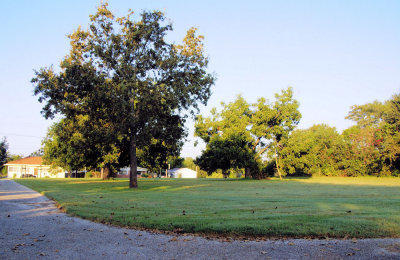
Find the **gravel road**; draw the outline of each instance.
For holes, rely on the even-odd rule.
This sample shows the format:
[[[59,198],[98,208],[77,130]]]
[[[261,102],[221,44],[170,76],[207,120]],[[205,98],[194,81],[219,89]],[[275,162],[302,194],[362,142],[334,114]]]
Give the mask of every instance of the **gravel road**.
[[[400,259],[400,239],[329,240],[309,240],[303,239],[256,241],[236,241],[226,242],[198,237],[167,235],[108,226],[69,216],[63,213],[55,206],[54,202],[34,191],[16,183],[11,180],[0,180],[0,259]]]

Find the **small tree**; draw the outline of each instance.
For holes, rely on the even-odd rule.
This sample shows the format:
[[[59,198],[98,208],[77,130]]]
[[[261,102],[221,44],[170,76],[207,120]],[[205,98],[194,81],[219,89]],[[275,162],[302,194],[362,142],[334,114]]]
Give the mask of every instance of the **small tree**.
[[[0,142],[0,172],[3,169],[4,165],[7,161],[8,156],[8,144],[6,138],[4,137]]]
[[[43,142],[44,148],[44,160],[51,165],[61,167],[69,172],[81,170],[85,167],[92,168],[103,168],[103,173],[102,178],[107,179],[115,176],[116,169],[120,166],[118,162],[121,155],[119,147],[121,146],[122,140],[116,135],[111,126],[106,126],[96,122],[90,121],[88,116],[78,115],[72,118],[66,118],[61,120],[49,128],[47,135]]]
[[[192,157],[185,157],[182,163],[182,167],[191,169],[192,170],[196,170],[196,166],[197,166],[194,161]]]
[[[195,160],[195,163],[200,166],[200,168],[206,171],[210,175],[218,169],[222,169],[222,173],[225,178],[229,175],[228,170],[234,168],[243,168],[248,167],[254,158],[252,151],[248,148],[246,140],[239,135],[231,135],[224,139],[218,136],[211,139],[202,155]]]
[[[52,165],[53,168],[60,167],[71,173],[71,172],[79,170],[86,166],[88,166],[92,163],[88,163],[88,155],[90,152],[84,144],[84,139],[77,129],[75,124],[71,121],[64,119],[59,122],[54,124],[50,127],[46,136],[42,143],[44,152],[43,158],[46,163]]]

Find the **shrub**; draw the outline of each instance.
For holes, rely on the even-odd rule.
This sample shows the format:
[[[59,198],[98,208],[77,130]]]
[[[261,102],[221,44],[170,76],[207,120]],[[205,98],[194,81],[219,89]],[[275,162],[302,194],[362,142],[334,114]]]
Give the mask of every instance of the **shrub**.
[[[86,173],[86,178],[100,178],[101,176],[101,172],[95,171],[91,171]]]
[[[8,173],[7,168],[8,167],[3,167],[1,170],[1,174],[0,175],[6,177]]]

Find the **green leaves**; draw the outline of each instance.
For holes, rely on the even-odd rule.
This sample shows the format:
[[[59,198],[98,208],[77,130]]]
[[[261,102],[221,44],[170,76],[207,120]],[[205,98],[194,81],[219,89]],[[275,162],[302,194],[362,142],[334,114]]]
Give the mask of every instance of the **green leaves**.
[[[371,175],[378,176],[393,175],[395,176],[399,174],[400,135],[398,129],[400,120],[399,95],[394,95],[391,100],[384,102],[380,102],[376,101],[362,105],[354,105],[346,118],[354,121],[358,124],[348,128],[341,134],[337,133],[336,129],[325,125],[315,125],[307,129],[294,131],[283,145],[282,156],[283,169],[286,174],[309,175],[337,175],[352,176]]]
[[[7,157],[8,149],[8,144],[6,138],[3,138],[0,142],[0,171],[3,167],[3,166],[7,161],[8,155]]]
[[[217,112],[215,108],[211,110],[211,117],[205,118],[201,116],[197,117],[195,125],[195,135],[203,139],[207,144],[207,149],[198,160],[205,167],[213,161],[214,165],[218,165],[218,159],[230,155],[233,161],[240,157],[246,158],[246,162],[234,163],[226,161],[221,167],[225,167],[230,164],[234,167],[252,167],[255,175],[258,179],[261,159],[268,150],[271,152],[269,156],[279,156],[279,151],[281,148],[280,142],[284,139],[288,138],[289,134],[296,126],[299,122],[301,115],[298,110],[299,104],[293,97],[293,90],[289,88],[281,93],[275,95],[276,99],[274,103],[270,103],[264,98],[260,98],[257,103],[251,104],[247,103],[240,94],[235,101],[228,104],[221,103],[223,107],[221,112]],[[205,162],[206,158],[211,161],[209,163]]]
[[[250,162],[254,159],[254,154],[249,148],[245,139],[239,134],[233,134],[226,138],[223,138],[219,136],[214,137],[207,145],[206,149],[201,156],[197,158],[195,163],[198,165],[210,175],[218,169],[221,169],[223,174],[227,176],[227,171],[232,168],[242,168],[250,166]]]
[[[166,22],[163,13],[156,11],[143,11],[138,20],[133,20],[133,12],[129,11],[128,16],[116,18],[105,3],[99,6],[96,14],[92,15],[88,31],[79,28],[69,36],[71,48],[70,52],[61,63],[61,70],[58,74],[49,69],[41,69],[32,80],[35,86],[34,94],[39,96],[39,102],[45,102],[42,112],[46,118],[52,118],[57,114],[61,114],[68,120],[76,122],[79,115],[88,115],[91,121],[86,121],[85,129],[91,129],[84,135],[91,147],[101,152],[99,158],[110,164],[127,164],[136,165],[136,145],[139,150],[150,150],[150,143],[154,140],[163,145],[163,149],[155,149],[159,156],[165,156],[166,146],[168,153],[176,153],[181,147],[180,142],[186,135],[183,125],[188,114],[194,114],[198,109],[198,103],[206,104],[210,96],[210,88],[214,83],[215,77],[207,72],[207,59],[203,52],[203,36],[196,36],[196,29],[190,28],[182,45],[173,45],[165,40],[166,35],[173,27]],[[149,163],[157,160],[149,159]]]

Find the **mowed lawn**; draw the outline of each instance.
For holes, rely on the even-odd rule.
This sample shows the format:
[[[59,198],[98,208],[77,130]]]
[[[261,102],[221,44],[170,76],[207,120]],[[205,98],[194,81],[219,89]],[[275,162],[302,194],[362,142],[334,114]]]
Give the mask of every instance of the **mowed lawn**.
[[[400,237],[400,178],[384,178],[366,177],[354,178],[332,177],[302,178],[281,180],[276,179],[259,181],[253,180],[192,179],[139,179],[139,189],[129,189],[127,180],[104,181],[96,179],[18,179],[17,182],[40,192],[48,197],[57,201],[62,208],[72,215],[104,223],[111,223],[115,225],[184,232],[210,234],[222,234],[228,236],[299,237]]]

